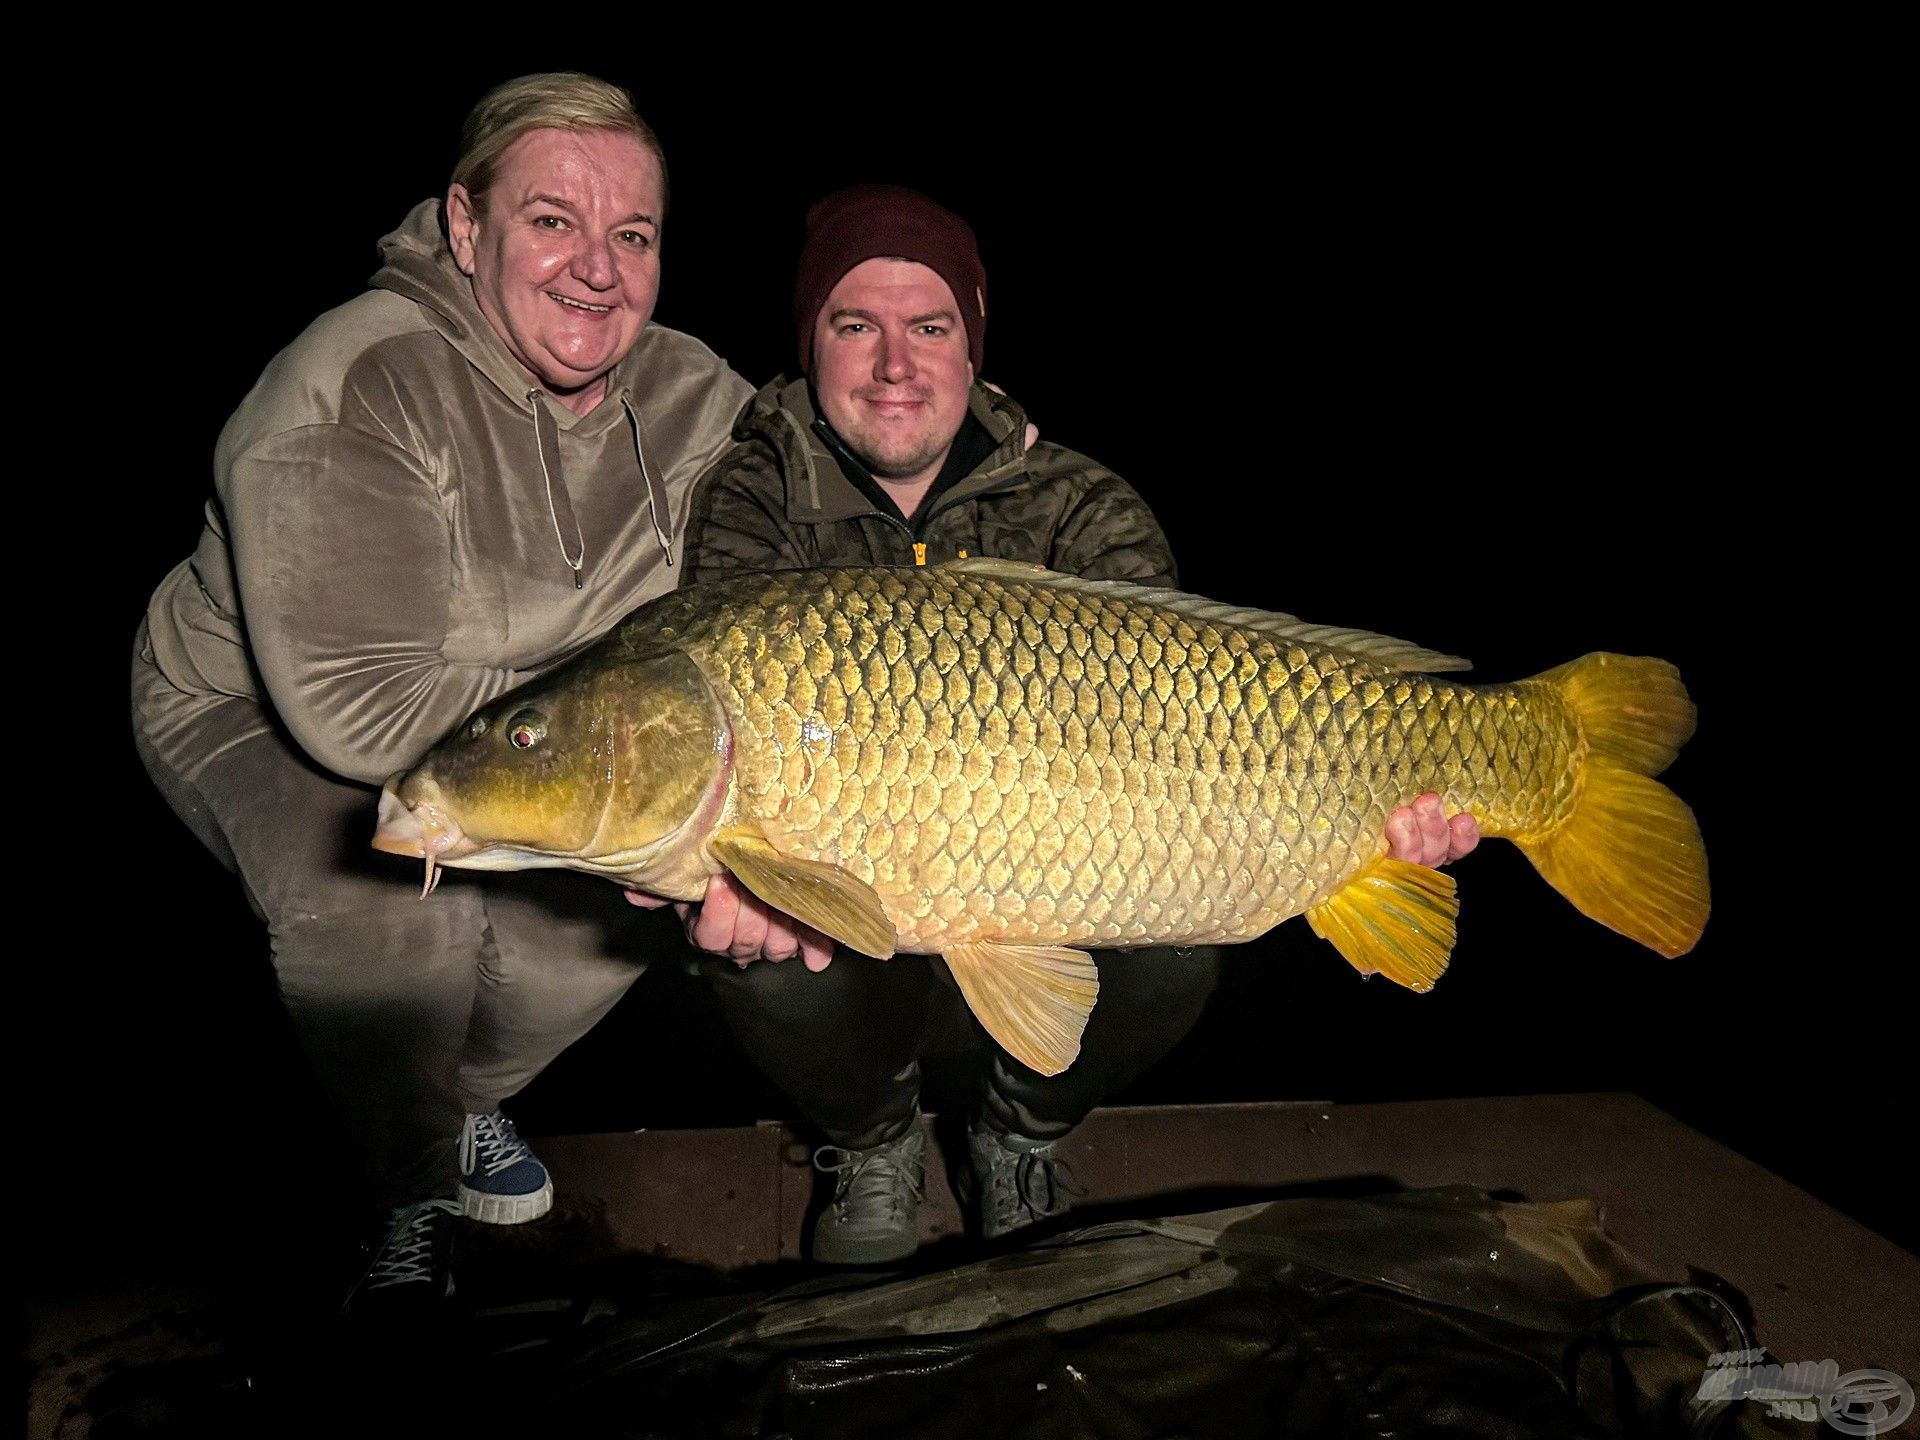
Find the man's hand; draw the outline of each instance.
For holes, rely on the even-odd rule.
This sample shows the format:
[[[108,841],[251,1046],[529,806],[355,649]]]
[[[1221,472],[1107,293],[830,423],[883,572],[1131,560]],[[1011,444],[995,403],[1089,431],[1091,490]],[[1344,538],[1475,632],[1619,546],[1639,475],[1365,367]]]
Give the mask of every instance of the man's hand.
[[[809,926],[767,906],[726,873],[712,878],[703,902],[672,902],[684,925],[690,945],[703,952],[732,959],[740,967],[761,959],[780,963],[798,956],[809,971],[820,972],[831,962],[835,942]],[[634,889],[625,891],[627,901],[642,908],[659,908],[670,902]]]
[[[1470,813],[1460,812],[1448,819],[1439,796],[1430,792],[1420,795],[1411,806],[1399,807],[1389,819],[1385,831],[1391,858],[1437,868],[1466,855],[1476,847],[1480,837],[1476,820]]]

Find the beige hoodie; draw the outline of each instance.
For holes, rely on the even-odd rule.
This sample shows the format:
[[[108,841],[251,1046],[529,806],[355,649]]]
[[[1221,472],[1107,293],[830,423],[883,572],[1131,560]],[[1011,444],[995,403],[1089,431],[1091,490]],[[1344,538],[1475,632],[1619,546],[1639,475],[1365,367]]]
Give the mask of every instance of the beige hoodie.
[[[312,758],[338,775],[371,783],[410,763],[481,704],[573,654],[643,602],[674,587],[690,486],[722,449],[751,388],[694,338],[653,324],[609,376],[607,398],[580,418],[537,389],[483,318],[439,231],[437,201],[423,201],[381,245],[384,262],[368,293],[322,316],[273,361],[223,430],[215,454],[215,493],[198,547],[154,592],[144,653],[187,704],[212,695],[265,702]]]

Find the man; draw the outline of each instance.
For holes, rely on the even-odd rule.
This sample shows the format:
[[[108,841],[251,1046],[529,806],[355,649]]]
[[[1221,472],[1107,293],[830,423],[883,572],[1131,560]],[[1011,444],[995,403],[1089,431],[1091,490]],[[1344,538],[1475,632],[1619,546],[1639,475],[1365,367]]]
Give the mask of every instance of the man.
[[[1054,444],[1026,445],[1026,417],[1015,402],[979,383],[987,315],[985,274],[970,227],[925,196],[894,186],[861,186],[832,195],[810,210],[794,299],[801,379],[774,381],[751,400],[734,429],[737,442],[699,483],[689,525],[683,583],[739,571],[841,564],[931,564],[974,555],[1031,561],[1087,577],[1170,587],[1177,582],[1169,545],[1145,502],[1125,481],[1086,457]],[[943,968],[909,955],[886,962],[840,953],[747,898],[712,892],[694,925],[695,944],[737,959],[805,957],[805,966],[708,967],[729,1022],[750,1054],[828,1136],[814,1163],[836,1175],[835,1193],[812,1232],[815,1260],[872,1265],[902,1259],[916,1249],[923,1182],[919,1058],[931,1000],[947,981]],[[1057,1143],[1096,1105],[1164,1056],[1195,1022],[1218,977],[1218,950],[1166,948],[1096,955],[1101,989],[1074,1065],[1046,1080],[981,1036],[981,1106],[970,1119],[965,1189],[981,1236],[994,1239],[1069,1209],[1058,1171]],[[1450,827],[1432,799],[1395,823],[1417,829],[1402,858],[1445,858]],[[1470,847],[1471,819],[1459,816],[1457,854]]]

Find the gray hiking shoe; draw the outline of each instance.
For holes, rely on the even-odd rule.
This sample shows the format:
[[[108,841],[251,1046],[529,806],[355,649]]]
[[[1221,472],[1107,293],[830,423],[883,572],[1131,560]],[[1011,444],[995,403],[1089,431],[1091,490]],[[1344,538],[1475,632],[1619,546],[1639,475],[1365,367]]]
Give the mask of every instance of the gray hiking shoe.
[[[1072,1185],[1070,1168],[1056,1154],[1057,1142],[1044,1142],[1012,1134],[1000,1134],[975,1119],[968,1128],[969,1194],[965,1197],[976,1210],[981,1239],[994,1240],[1042,1221],[1066,1214],[1072,1209],[1072,1197],[1084,1193]]]
[[[918,1113],[901,1137],[871,1149],[855,1150],[830,1145],[817,1148],[812,1161],[818,1170],[836,1175],[835,1196],[814,1227],[811,1254],[815,1262],[846,1265],[877,1265],[907,1259],[919,1246],[918,1208],[924,1195],[923,1134]]]

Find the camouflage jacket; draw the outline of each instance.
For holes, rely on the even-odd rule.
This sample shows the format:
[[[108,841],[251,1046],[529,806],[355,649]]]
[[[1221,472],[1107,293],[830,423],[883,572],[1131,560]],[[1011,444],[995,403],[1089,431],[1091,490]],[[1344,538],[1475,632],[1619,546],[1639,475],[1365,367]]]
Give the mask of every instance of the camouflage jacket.
[[[750,400],[733,426],[735,444],[721,454],[697,483],[686,535],[682,584],[735,572],[840,565],[914,565],[976,555],[1030,561],[1086,577],[1174,585],[1175,566],[1167,541],[1146,503],[1124,480],[1082,455],[1045,441],[1022,453],[1026,414],[1013,400],[974,384],[970,411],[996,443],[991,453],[958,483],[931,496],[911,525],[849,480],[832,448],[818,432],[806,380],[770,383]]]

